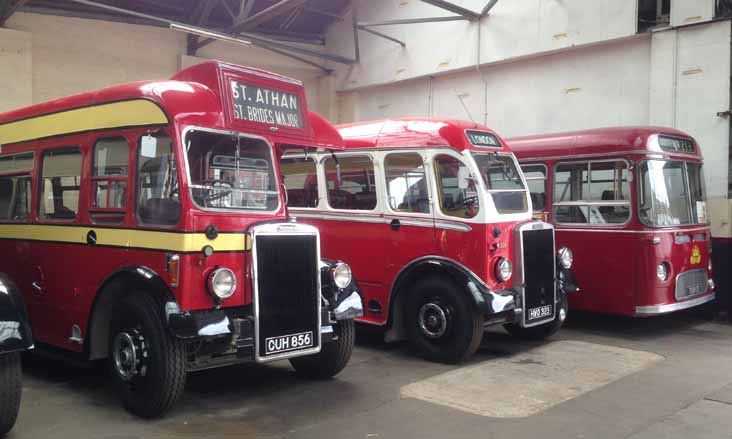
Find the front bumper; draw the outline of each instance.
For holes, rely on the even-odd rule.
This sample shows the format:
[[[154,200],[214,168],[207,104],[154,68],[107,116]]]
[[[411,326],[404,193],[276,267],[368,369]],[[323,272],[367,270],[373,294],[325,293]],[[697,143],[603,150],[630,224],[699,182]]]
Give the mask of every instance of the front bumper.
[[[702,296],[670,304],[665,304],[641,306],[635,306],[635,315],[639,317],[648,317],[660,315],[691,308],[713,301],[716,297],[716,295],[713,291],[711,294],[706,294]]]

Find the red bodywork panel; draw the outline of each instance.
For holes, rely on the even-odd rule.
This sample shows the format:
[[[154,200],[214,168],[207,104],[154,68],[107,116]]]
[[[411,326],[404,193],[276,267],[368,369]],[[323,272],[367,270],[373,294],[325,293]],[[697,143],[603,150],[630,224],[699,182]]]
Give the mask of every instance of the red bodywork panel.
[[[564,225],[554,222],[552,206],[554,182],[552,169],[560,162],[592,160],[625,159],[632,165],[643,159],[658,158],[702,162],[699,145],[694,141],[694,153],[681,153],[665,151],[649,146],[649,139],[658,134],[692,139],[687,133],[670,128],[646,126],[605,128],[574,132],[511,138],[507,141],[522,165],[543,164],[547,166],[546,207],[540,214],[555,226],[557,247],[568,246],[573,252],[575,257],[572,269],[583,292],[577,295],[571,295],[569,300],[571,309],[632,316],[638,315],[636,307],[654,307],[682,303],[675,299],[675,279],[677,275],[691,269],[707,269],[710,257],[709,244],[711,234],[709,225],[684,225],[669,227],[650,227],[642,224],[638,216],[638,193],[637,174],[633,167],[633,178],[630,183],[631,201],[631,219],[624,225]],[[660,281],[656,275],[656,265],[666,261],[671,268],[666,281]],[[713,295],[712,289],[701,295],[694,296],[691,300]],[[701,258],[691,257],[698,252]]]
[[[69,134],[1,146],[2,153],[35,151],[34,181],[37,182],[42,152],[47,149],[73,145],[81,150],[83,157],[78,213],[75,220],[63,222],[64,226],[80,227],[104,234],[106,228],[182,233],[202,233],[213,224],[220,234],[242,234],[255,223],[272,220],[286,220],[288,216],[282,192],[278,210],[264,214],[242,211],[215,212],[199,210],[191,201],[181,136],[184,130],[192,126],[254,134],[263,138],[275,147],[274,172],[279,176],[277,156],[281,146],[292,145],[311,148],[343,149],[342,140],[336,129],[320,116],[307,110],[305,90],[299,81],[264,71],[213,61],[207,61],[179,72],[170,80],[134,82],[76,95],[0,114],[1,124],[108,103],[140,99],[152,101],[165,113],[169,122],[166,126],[119,128]],[[235,307],[252,304],[249,251],[220,251],[205,259],[200,251],[180,253],[179,287],[171,287],[167,266],[168,251],[86,245],[82,243],[51,243],[38,240],[2,240],[0,246],[0,266],[9,270],[26,295],[29,305],[34,336],[39,341],[78,351],[83,350],[83,345],[69,341],[72,325],[79,325],[85,336],[95,299],[104,283],[115,271],[127,266],[145,266],[158,275],[168,284],[182,311],[210,309],[216,305],[206,290],[205,280],[210,272],[221,265],[233,268],[240,287],[222,306]],[[129,169],[136,169],[138,142],[142,135],[162,128],[173,140],[178,169],[181,210],[179,223],[171,227],[140,226],[135,215],[135,190],[127,190],[125,215],[122,223],[111,226],[95,224],[87,211],[92,201],[91,177],[93,144],[98,138],[124,136],[129,144]],[[300,118],[295,127],[245,120],[235,116],[233,92],[229,87],[231,80],[289,94],[288,103],[297,102]],[[38,217],[39,191],[36,186],[32,197],[31,225],[53,224]],[[128,172],[127,188],[135,188],[135,173]],[[44,293],[34,293],[32,282],[43,282]]]

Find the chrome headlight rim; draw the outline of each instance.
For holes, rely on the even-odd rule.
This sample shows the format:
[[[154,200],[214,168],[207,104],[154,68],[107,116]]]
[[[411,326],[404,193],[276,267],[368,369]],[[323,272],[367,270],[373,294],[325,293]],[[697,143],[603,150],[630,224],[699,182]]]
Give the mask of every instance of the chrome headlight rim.
[[[209,292],[213,297],[219,300],[225,300],[231,297],[236,292],[237,284],[236,276],[231,269],[225,267],[221,267],[214,270],[209,274],[207,284]],[[221,284],[217,282],[221,276],[230,276],[230,285],[227,290],[222,290],[217,287]]]
[[[343,262],[338,262],[331,268],[330,272],[330,276],[331,280],[335,286],[341,290],[347,288],[351,285],[353,277],[351,267],[347,264]]]
[[[505,282],[511,279],[512,275],[512,264],[510,260],[506,258],[501,257],[496,261],[495,266],[494,273],[497,279],[501,282]]]
[[[666,261],[659,263],[656,268],[656,276],[659,281],[664,282],[669,279],[670,267],[670,266]]]
[[[558,259],[560,263],[563,268],[568,270],[572,268],[573,262],[573,253],[570,248],[566,247],[561,247],[557,253]]]

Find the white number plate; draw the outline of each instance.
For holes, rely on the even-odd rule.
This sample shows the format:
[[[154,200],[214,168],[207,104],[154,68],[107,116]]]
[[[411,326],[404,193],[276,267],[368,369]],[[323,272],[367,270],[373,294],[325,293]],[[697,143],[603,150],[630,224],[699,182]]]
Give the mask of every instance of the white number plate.
[[[313,331],[307,332],[267,338],[265,340],[265,355],[268,355],[285,352],[313,347]]]
[[[543,318],[552,315],[552,307],[553,306],[549,305],[539,307],[530,309],[529,308],[528,315],[528,320],[534,320]]]

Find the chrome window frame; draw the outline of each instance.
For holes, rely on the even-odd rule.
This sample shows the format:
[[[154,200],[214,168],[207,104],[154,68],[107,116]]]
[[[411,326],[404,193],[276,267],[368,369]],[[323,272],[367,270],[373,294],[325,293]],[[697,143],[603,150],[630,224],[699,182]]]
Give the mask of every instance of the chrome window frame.
[[[271,215],[279,211],[282,207],[282,195],[280,188],[278,170],[279,170],[274,148],[270,141],[265,137],[233,130],[224,130],[195,126],[188,126],[183,131],[181,137],[185,170],[187,192],[192,205],[197,209],[207,212],[232,213],[242,213],[260,215]],[[275,190],[278,201],[276,207],[272,209],[223,208],[205,208],[198,205],[195,201],[191,191],[192,189],[190,170],[186,145],[186,137],[189,132],[194,130],[208,132],[216,134],[228,135],[263,141],[267,145],[270,155],[270,162],[272,166],[272,170],[275,180]]]
[[[633,167],[628,159],[619,157],[617,158],[557,161],[552,168],[552,198],[551,213],[553,222],[561,226],[598,227],[603,227],[618,228],[626,226],[631,222],[634,216],[632,189],[632,183],[634,179]],[[557,183],[556,176],[557,168],[562,165],[573,164],[587,164],[588,174],[588,187],[591,191],[592,172],[591,163],[612,163],[614,162],[625,162],[629,177],[628,186],[628,193],[629,199],[621,202],[615,200],[609,201],[588,201],[584,200],[557,202],[555,189]],[[598,207],[609,206],[625,206],[629,207],[629,214],[626,220],[622,223],[606,223],[594,224],[589,222],[583,223],[561,222],[556,220],[555,206],[594,206]]]
[[[382,210],[381,203],[379,193],[380,193],[378,173],[377,160],[374,153],[365,151],[334,152],[331,154],[322,153],[319,162],[320,168],[322,169],[324,197],[325,201],[325,206],[329,212],[364,213],[375,213],[380,214]],[[337,157],[368,157],[372,165],[374,173],[374,188],[376,196],[376,204],[373,209],[343,209],[332,207],[328,195],[328,182],[326,168],[326,161],[333,158],[333,153]]]
[[[434,208],[433,203],[434,199],[432,191],[426,154],[417,150],[411,149],[396,151],[392,150],[384,152],[379,159],[382,164],[383,170],[382,175],[384,184],[385,208],[384,214],[396,216],[413,216],[419,218],[427,217],[431,220],[434,218]],[[387,157],[397,154],[411,154],[419,156],[422,161],[422,168],[424,173],[424,177],[427,188],[427,193],[429,201],[429,207],[430,211],[426,213],[420,212],[405,212],[393,209],[390,202],[390,196],[387,178]]]
[[[286,192],[287,188],[286,182],[284,185],[285,187],[286,202],[287,201],[286,205],[288,209],[294,209],[308,211],[315,211],[321,209],[322,199],[320,188],[319,173],[318,169],[319,167],[320,157],[316,154],[306,154],[298,153],[296,154],[285,154],[278,159],[278,169],[281,176],[285,176],[282,171],[281,161],[288,158],[307,159],[312,160],[315,167],[316,187],[318,195],[318,202],[315,207],[311,207],[289,206],[289,197]]]
[[[537,181],[544,180],[544,186],[545,204],[543,210],[541,209],[537,210],[532,204],[532,213],[539,212],[543,212],[547,210],[548,205],[546,197],[548,193],[548,181],[549,169],[547,165],[542,162],[538,162],[528,163],[522,164],[519,160],[519,166],[526,182],[526,187],[530,197],[531,192],[528,183],[530,181]],[[539,166],[543,168],[544,172],[544,177],[527,177],[525,173],[523,167],[525,166]]]

